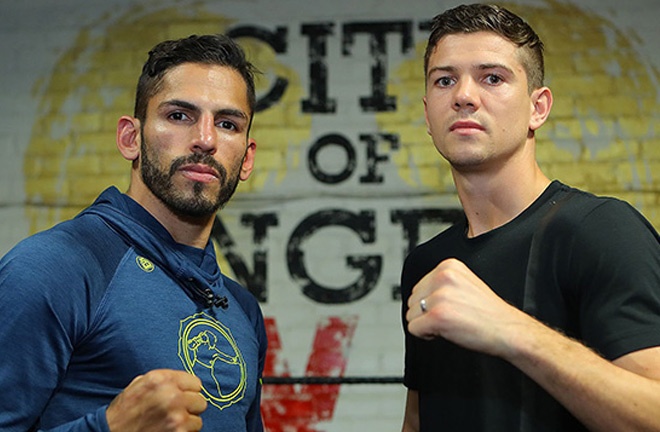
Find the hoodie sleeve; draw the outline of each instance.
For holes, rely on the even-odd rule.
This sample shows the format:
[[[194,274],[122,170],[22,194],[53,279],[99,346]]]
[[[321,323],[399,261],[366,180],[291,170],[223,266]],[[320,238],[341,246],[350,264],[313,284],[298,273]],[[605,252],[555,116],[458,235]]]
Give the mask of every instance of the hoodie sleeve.
[[[0,431],[24,431],[39,427],[39,421],[51,397],[59,386],[65,374],[76,343],[85,333],[90,320],[92,302],[85,289],[85,259],[63,245],[62,238],[55,238],[51,235],[38,234],[21,242],[0,261],[0,314],[3,318],[3,323],[0,327],[0,345],[3,351],[0,370],[0,385],[3,395],[0,399]],[[103,408],[56,430],[67,431],[108,431]]]
[[[267,346],[268,344],[263,315],[259,304],[254,296],[246,289],[236,282],[223,275],[226,286],[237,300],[244,311],[249,318],[253,326],[259,345],[258,374],[256,396],[246,416],[247,432],[262,432],[264,428],[260,409],[261,401],[262,381],[266,358]]]
[[[107,406],[103,406],[95,412],[88,414],[82,418],[65,424],[52,429],[44,430],[38,430],[38,432],[111,432],[108,426],[106,416],[105,414]]]
[[[264,430],[262,417],[260,409],[261,405],[262,381],[265,364],[267,347],[267,339],[263,317],[260,310],[257,305],[256,315],[255,330],[258,336],[260,342],[259,355],[259,374],[257,383],[256,396],[247,415],[247,428],[248,432],[261,432]]]

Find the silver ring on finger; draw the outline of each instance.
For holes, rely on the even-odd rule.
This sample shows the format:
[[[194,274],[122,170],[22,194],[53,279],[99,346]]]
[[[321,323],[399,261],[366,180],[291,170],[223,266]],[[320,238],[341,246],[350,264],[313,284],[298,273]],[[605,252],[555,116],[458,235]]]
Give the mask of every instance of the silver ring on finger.
[[[426,313],[428,309],[427,310],[427,305],[425,297],[420,300],[420,308],[422,312],[422,313]]]

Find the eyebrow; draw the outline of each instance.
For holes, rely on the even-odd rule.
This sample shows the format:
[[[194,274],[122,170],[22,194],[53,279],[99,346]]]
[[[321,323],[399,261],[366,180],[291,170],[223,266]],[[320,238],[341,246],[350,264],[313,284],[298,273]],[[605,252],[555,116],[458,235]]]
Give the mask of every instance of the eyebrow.
[[[482,64],[477,67],[481,70],[498,69],[502,69],[510,73],[514,73],[513,72],[512,68],[504,64],[500,63],[484,63],[486,64]]]
[[[200,112],[200,108],[196,105],[187,101],[178,99],[173,99],[164,101],[159,105],[160,107],[169,106],[174,106],[196,112]],[[245,120],[249,120],[249,116],[243,110],[231,108],[223,108],[215,111],[213,115],[221,115],[244,119]]]
[[[481,70],[502,69],[507,71],[511,73],[513,72],[511,68],[501,63],[484,63],[478,65],[475,69]],[[437,71],[454,73],[459,69],[454,66],[448,66],[436,66],[429,69],[428,76]]]

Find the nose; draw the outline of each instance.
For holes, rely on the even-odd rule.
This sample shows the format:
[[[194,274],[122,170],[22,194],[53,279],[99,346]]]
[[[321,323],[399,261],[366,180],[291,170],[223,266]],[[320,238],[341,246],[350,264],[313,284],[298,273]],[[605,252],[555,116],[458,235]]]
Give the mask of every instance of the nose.
[[[454,96],[453,107],[456,111],[467,110],[476,111],[479,107],[478,87],[472,78],[466,78],[459,81],[454,88]]]
[[[201,115],[193,129],[192,148],[193,152],[200,152],[214,154],[217,149],[217,131],[214,117],[210,115]]]

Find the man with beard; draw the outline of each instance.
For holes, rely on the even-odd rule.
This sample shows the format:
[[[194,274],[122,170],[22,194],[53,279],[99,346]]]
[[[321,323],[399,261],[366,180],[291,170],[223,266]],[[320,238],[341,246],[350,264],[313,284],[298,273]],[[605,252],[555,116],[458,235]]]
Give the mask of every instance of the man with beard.
[[[134,116],[121,116],[117,129],[117,147],[124,158],[132,162],[130,185],[125,194],[110,186],[79,216],[22,241],[0,261],[0,314],[5,322],[0,329],[0,345],[4,347],[0,372],[0,430],[115,431],[196,431],[200,429],[230,431],[261,431],[260,384],[267,344],[262,314],[254,296],[220,272],[210,237],[216,212],[230,199],[240,181],[248,178],[253,168],[256,145],[249,133],[255,107],[254,68],[238,45],[225,36],[209,35],[162,42],[151,50],[138,82]]]

